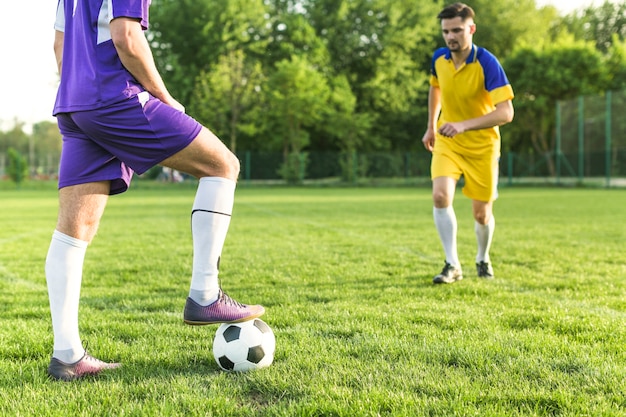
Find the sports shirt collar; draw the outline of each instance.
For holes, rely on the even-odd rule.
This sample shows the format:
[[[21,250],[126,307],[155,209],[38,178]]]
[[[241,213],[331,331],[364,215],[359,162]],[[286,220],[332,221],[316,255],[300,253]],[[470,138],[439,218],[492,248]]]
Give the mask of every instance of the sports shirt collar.
[[[477,59],[477,48],[475,44],[472,44],[471,50],[465,62],[468,64],[475,62]],[[452,54],[450,50],[451,49],[447,49],[445,56],[446,59],[448,60],[452,59]]]

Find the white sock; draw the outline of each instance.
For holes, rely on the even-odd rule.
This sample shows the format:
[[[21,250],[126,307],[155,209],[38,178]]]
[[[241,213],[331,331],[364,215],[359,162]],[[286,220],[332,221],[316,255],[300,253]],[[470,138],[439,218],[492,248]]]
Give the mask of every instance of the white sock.
[[[433,215],[435,223],[446,257],[446,262],[456,267],[460,267],[460,263],[457,251],[457,219],[453,208],[451,205],[445,208],[433,208]]]
[[[490,248],[492,242],[495,229],[495,219],[493,215],[490,218],[490,219],[486,225],[482,225],[475,221],[475,230],[478,248],[476,259],[476,263],[483,261],[488,263],[490,260],[489,252]]]
[[[83,264],[88,242],[71,237],[55,230],[50,245],[45,264],[45,270],[51,313],[54,338],[53,357],[67,363],[73,363],[81,359],[85,352],[79,335],[78,324],[78,314]]]
[[[193,261],[193,269],[189,297],[201,305],[207,305],[217,300],[220,287],[218,277],[219,261],[229,226],[234,202],[235,182],[224,178],[214,177],[205,177],[200,180],[193,206],[192,215]]]

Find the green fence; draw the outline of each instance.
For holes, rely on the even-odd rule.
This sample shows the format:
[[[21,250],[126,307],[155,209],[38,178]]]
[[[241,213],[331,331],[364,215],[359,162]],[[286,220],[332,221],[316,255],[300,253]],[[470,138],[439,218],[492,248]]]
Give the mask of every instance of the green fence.
[[[500,162],[501,184],[533,184],[537,183],[594,185],[608,187],[626,187],[626,118],[622,117],[626,110],[626,91],[610,92],[597,96],[587,96],[558,103],[555,110],[556,126],[555,134],[551,141],[551,149],[542,153],[533,152],[521,153],[503,152]],[[266,181],[302,183],[309,182],[337,182],[353,184],[385,180],[408,183],[429,182],[430,153],[421,149],[414,152],[350,152],[307,152],[286,157],[280,152],[246,151],[238,152],[241,163],[241,178],[242,182]],[[29,158],[30,176],[37,178],[56,178],[59,154],[41,158]],[[0,152],[0,178],[6,178],[8,162],[7,155]]]
[[[626,148],[612,147],[609,151],[600,151],[556,150],[539,155],[532,153],[523,154],[510,152],[503,152],[500,162],[500,183],[504,185],[527,184],[567,184],[612,187],[626,187]],[[365,183],[375,181],[390,180],[402,183],[429,182],[431,154],[424,150],[423,152],[401,152],[355,153],[348,155],[336,152],[310,152],[301,155],[299,166],[293,170],[292,183],[318,182]],[[241,153],[241,180],[245,182],[284,182],[283,169],[285,158],[279,153],[250,151]]]
[[[557,103],[555,111],[556,123],[555,137],[550,138],[551,149],[542,153],[531,151],[524,153],[503,152],[500,162],[501,184],[538,183],[613,186],[626,186],[626,118],[622,117],[626,110],[626,91],[618,92],[608,92],[599,96],[587,96]],[[242,162],[242,178],[247,181],[262,180],[282,180],[286,171],[291,172],[294,182],[334,179],[350,183],[369,180],[398,178],[408,180],[429,178],[430,154],[424,150],[417,152],[344,153],[332,152],[316,152],[304,153],[286,164],[295,165],[286,170],[284,161],[290,160],[279,153],[265,152],[244,152],[240,154]]]
[[[612,185],[613,179],[617,181],[626,177],[626,120],[623,116],[626,106],[626,92],[613,92],[609,91],[603,96],[595,96],[581,97],[577,99],[558,103],[557,108],[556,154],[557,172],[558,177],[575,177],[580,181],[590,177],[604,177],[607,185]]]

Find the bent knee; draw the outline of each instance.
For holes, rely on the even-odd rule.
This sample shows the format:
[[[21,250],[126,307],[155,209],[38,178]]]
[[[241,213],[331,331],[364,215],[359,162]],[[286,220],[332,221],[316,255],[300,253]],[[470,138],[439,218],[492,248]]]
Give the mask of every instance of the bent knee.
[[[489,223],[491,216],[489,213],[475,213],[474,216],[475,221],[480,224],[483,225],[485,225]]]
[[[240,171],[240,162],[235,153],[229,152],[225,162],[226,167],[225,168],[225,176],[230,179],[235,180],[238,178]]]
[[[487,225],[491,220],[493,213],[490,207],[483,207],[485,208],[475,209],[473,213],[475,221],[479,224],[483,225]]]
[[[448,207],[451,203],[451,196],[444,190],[434,190],[432,195],[433,199],[434,206],[438,208],[443,208]]]

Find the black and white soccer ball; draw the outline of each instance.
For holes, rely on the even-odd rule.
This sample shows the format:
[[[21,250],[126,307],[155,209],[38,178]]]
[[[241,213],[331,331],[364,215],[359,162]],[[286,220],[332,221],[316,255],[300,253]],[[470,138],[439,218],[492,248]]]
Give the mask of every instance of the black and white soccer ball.
[[[258,318],[244,322],[220,325],[215,335],[213,343],[213,355],[218,365],[225,371],[246,371],[264,368],[270,366],[273,362],[275,350],[275,337],[271,328],[263,321]]]

